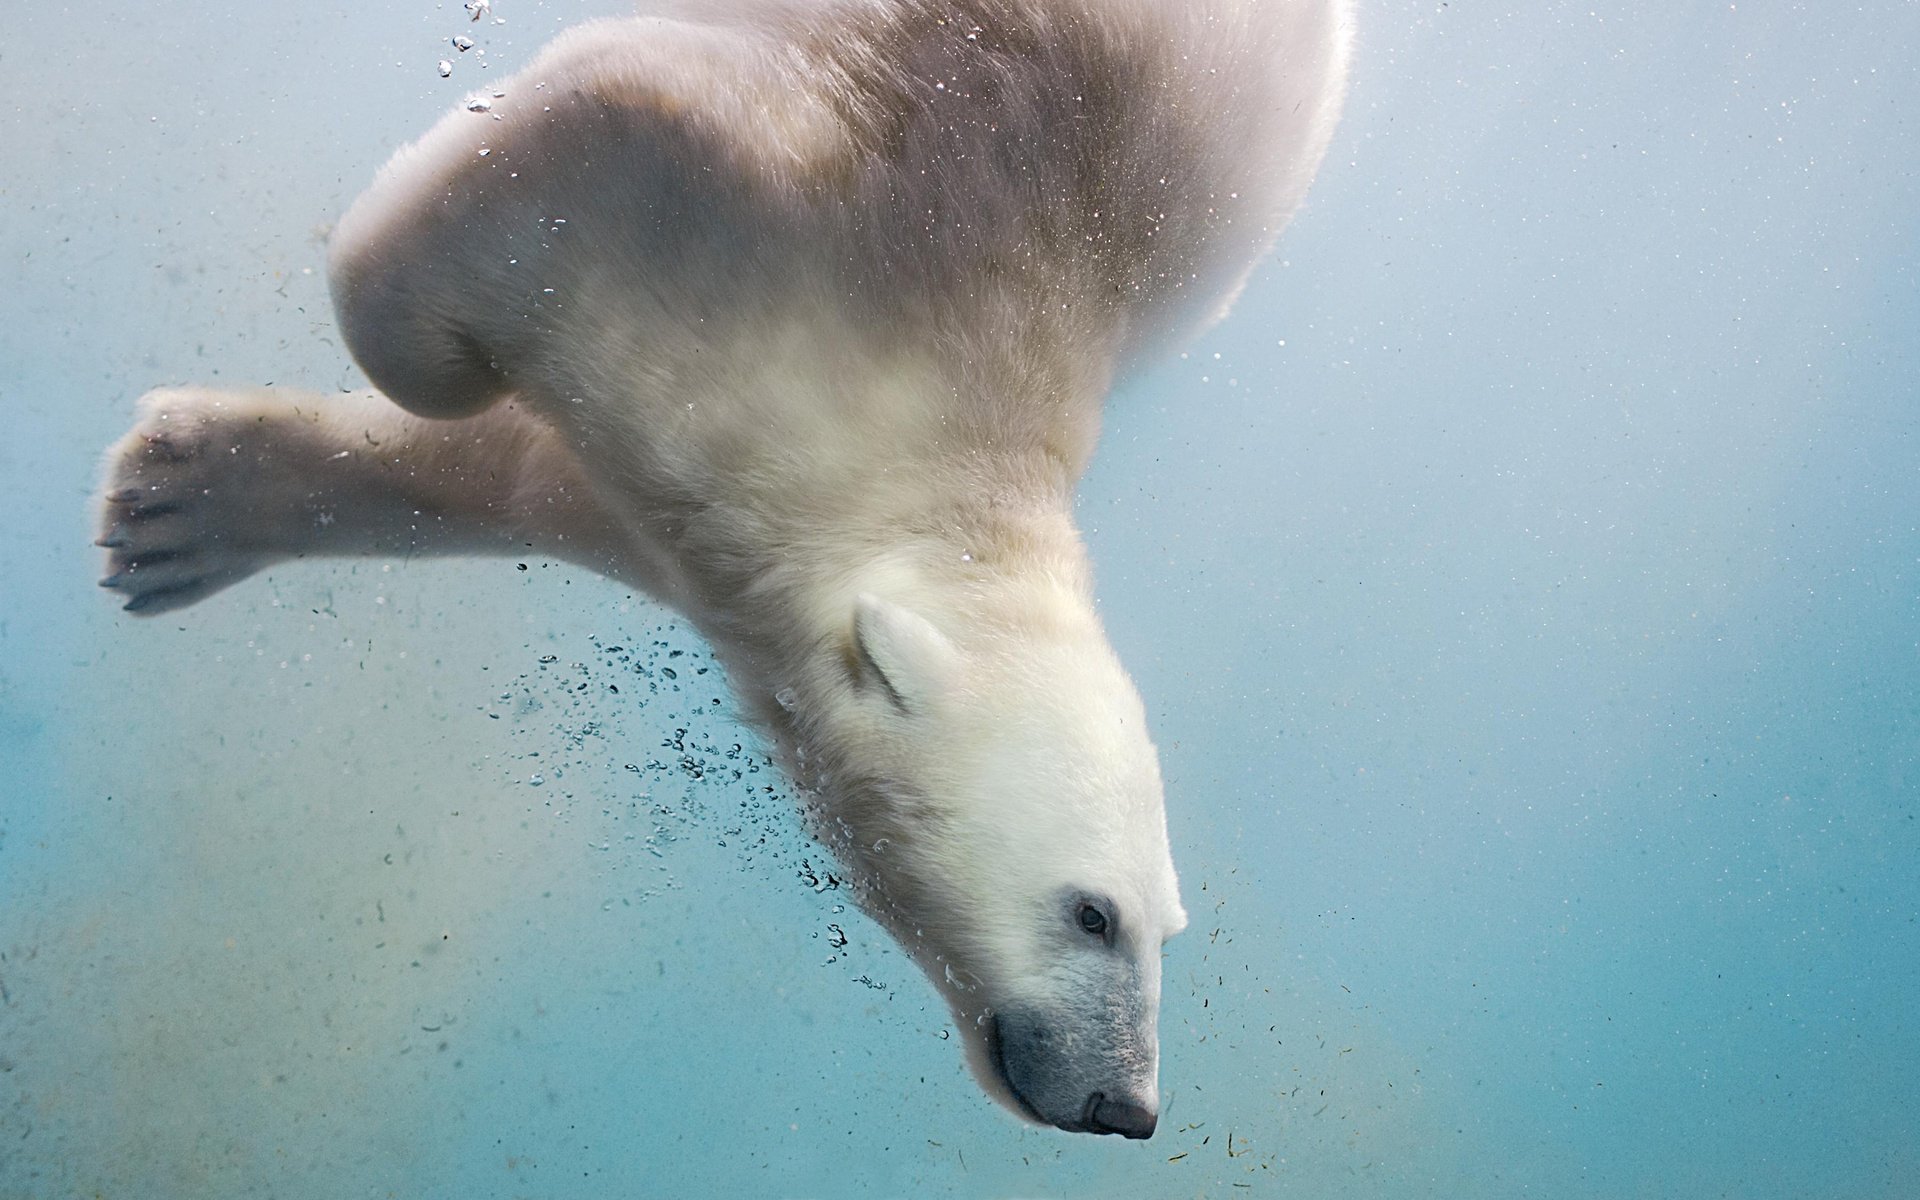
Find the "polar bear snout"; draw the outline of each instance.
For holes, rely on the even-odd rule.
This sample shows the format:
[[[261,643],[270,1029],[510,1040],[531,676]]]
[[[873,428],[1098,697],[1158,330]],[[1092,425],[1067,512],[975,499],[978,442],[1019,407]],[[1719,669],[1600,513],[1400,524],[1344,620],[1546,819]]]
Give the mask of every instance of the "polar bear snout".
[[[1153,1028],[1132,1020],[1119,1027],[1106,1027],[1069,1016],[1064,1019],[1018,1010],[996,1013],[991,1024],[991,1054],[1000,1079],[1025,1117],[1066,1131],[1121,1135],[1133,1139],[1151,1138],[1157,1125],[1158,1103]]]

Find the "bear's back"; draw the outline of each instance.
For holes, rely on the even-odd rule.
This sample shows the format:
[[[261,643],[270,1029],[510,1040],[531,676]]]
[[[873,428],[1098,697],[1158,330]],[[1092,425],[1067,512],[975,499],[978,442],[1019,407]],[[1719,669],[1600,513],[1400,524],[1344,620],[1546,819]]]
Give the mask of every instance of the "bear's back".
[[[1325,150],[1338,114],[1349,36],[1345,0],[889,0],[813,7],[814,20],[783,30],[847,132],[844,161],[827,163],[815,195],[837,236],[848,292],[865,297],[875,314],[902,313],[903,295],[916,295],[941,328],[984,321],[991,341],[1064,306],[1083,310],[1064,324],[1083,338],[1114,330],[1129,358],[1218,315],[1297,206]],[[825,12],[851,13],[852,37]],[[752,9],[794,11],[759,0]]]
[[[570,31],[477,112],[457,111],[393,161],[340,225],[332,254],[336,304],[350,347],[377,386],[415,412],[456,417],[517,391],[557,403],[615,380],[638,402],[653,379],[662,395],[696,386],[767,331],[818,323],[823,335],[865,330],[872,359],[912,345],[935,357],[931,370],[977,372],[986,391],[1102,391],[1114,372],[1220,314],[1298,203],[1329,140],[1343,88],[1349,0],[723,0],[692,21],[639,18],[598,22]]]

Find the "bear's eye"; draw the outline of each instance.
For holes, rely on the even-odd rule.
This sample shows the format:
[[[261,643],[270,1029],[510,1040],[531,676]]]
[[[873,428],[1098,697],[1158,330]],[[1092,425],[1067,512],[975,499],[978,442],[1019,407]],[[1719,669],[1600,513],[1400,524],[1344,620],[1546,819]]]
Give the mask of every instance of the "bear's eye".
[[[1080,927],[1090,935],[1104,936],[1108,927],[1108,918],[1100,909],[1091,904],[1082,904],[1078,909],[1077,920]]]

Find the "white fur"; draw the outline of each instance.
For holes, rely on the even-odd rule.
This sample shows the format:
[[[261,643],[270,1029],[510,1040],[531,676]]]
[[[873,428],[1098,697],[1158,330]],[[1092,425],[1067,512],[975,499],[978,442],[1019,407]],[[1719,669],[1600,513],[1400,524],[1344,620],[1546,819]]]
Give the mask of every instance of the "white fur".
[[[1068,510],[1115,373],[1222,312],[1302,197],[1327,145],[1344,89],[1349,0],[742,0],[581,27],[563,36],[481,113],[458,110],[394,159],[337,227],[331,254],[337,311],[353,354],[387,398],[160,392],[114,456],[104,521],[115,586],[142,612],[177,608],[278,558],[307,553],[497,553],[527,542],[645,589],[692,619],[725,658],[734,687],[812,799],[815,826],[861,879],[863,898],[949,998],[983,1086],[1022,1113],[1067,1128],[1151,1129],[1160,943],[1184,924],[1144,710],[1094,616],[1086,557]],[[1112,920],[1100,938],[1076,924],[1089,902]]]

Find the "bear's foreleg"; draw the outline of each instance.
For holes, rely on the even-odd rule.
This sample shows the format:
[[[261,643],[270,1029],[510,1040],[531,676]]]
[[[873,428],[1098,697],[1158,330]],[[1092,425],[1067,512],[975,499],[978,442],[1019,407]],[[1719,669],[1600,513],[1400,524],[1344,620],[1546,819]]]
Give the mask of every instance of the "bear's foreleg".
[[[526,555],[563,559],[644,587],[635,564],[641,560],[617,521],[600,505],[570,452],[551,429],[508,401],[473,419],[436,421],[411,416],[376,393],[324,395],[279,388],[226,390],[190,387],[155,390],[142,398],[137,424],[108,452],[97,543],[108,551],[105,586],[125,597],[127,611],[150,615],[185,607],[275,562],[307,556]]]

